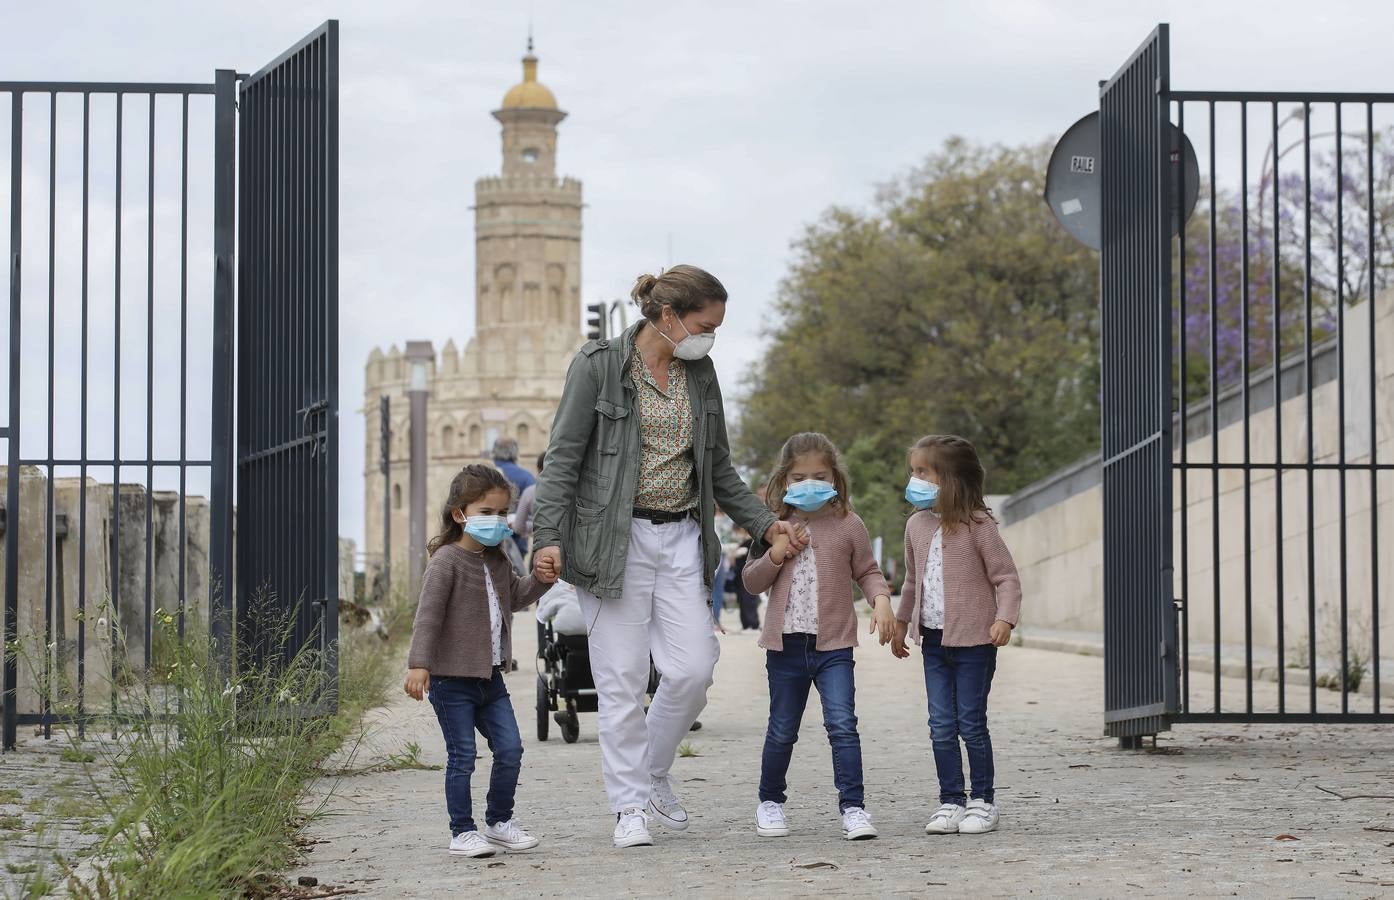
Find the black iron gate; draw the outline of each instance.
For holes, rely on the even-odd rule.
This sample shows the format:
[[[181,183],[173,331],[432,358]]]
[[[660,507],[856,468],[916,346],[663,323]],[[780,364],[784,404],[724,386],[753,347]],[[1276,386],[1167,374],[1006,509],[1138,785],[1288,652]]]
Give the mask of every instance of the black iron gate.
[[[241,85],[240,98],[242,116],[238,333],[238,510],[244,521],[259,523],[239,531],[237,624],[240,649],[258,663],[279,655],[283,662],[306,650],[320,654],[331,683],[314,705],[333,709],[338,612],[337,449],[338,70],[337,23],[330,21]]]
[[[337,24],[331,21],[267,69],[244,81],[240,136],[236,72],[218,69],[213,84],[0,82],[0,161],[8,149],[7,210],[8,344],[5,490],[0,522],[5,544],[0,748],[14,748],[18,725],[51,725],[146,713],[150,708],[149,675],[166,629],[183,636],[186,614],[204,615],[216,654],[225,660],[233,622],[234,478],[242,478],[237,573],[243,584],[268,583],[287,611],[302,594],[312,599],[313,621],[300,613],[291,640],[317,646],[333,675],[337,606],[336,412],[337,408]],[[293,401],[317,436],[298,474],[282,463],[282,506],[257,504],[268,485],[256,456],[268,417],[279,415]],[[235,215],[242,208],[240,296],[234,299]],[[234,364],[243,397],[234,424]],[[143,690],[131,691],[130,671],[145,675]],[[282,556],[267,555],[267,539],[282,542]],[[234,436],[237,432],[241,473],[233,473]],[[291,568],[274,566],[299,553]]]
[[[1106,731],[1128,746],[1177,722],[1391,722],[1381,702],[1381,629],[1390,626],[1390,572],[1381,572],[1381,519],[1391,513],[1390,394],[1393,390],[1384,314],[1394,298],[1394,93],[1171,91],[1167,26],[1161,25],[1101,92],[1103,397]],[[1177,230],[1170,219],[1188,189],[1163,137],[1169,122],[1198,148],[1201,210]]]
[[[1168,466],[1171,450],[1171,329],[1169,302],[1171,276],[1166,145],[1168,59],[1166,26],[1159,27],[1100,92],[1102,221],[1101,294],[1103,519],[1105,603],[1106,732],[1131,741],[1137,735],[1157,732],[1177,704],[1175,619],[1171,604],[1171,482]]]

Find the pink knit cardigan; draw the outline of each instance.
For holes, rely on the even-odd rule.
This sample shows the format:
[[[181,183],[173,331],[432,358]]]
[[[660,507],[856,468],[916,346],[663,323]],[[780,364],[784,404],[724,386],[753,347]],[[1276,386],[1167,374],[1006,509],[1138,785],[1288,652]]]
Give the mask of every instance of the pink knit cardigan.
[[[796,514],[794,518],[808,527],[815,556],[817,579],[818,633],[815,646],[820,652],[857,646],[857,620],[851,587],[855,579],[869,603],[878,595],[889,596],[890,592],[872,553],[869,535],[865,524],[854,512],[840,517],[831,505],[813,514]],[[778,651],[783,649],[784,618],[788,603],[794,560],[788,560],[781,566],[771,562],[767,553],[745,564],[743,582],[751,593],[771,592],[759,645],[764,649]]]
[[[997,523],[985,512],[971,525],[944,532],[942,541],[945,617],[942,644],[946,646],[975,646],[991,643],[989,628],[998,618],[1015,626],[1018,620],[1021,598],[1020,578],[1012,558],[1000,535]],[[933,511],[925,510],[912,515],[907,523],[905,535],[905,555],[907,575],[896,614],[898,620],[909,625],[908,630],[916,643],[920,643],[921,597],[925,566],[929,556],[932,539],[943,523]]]

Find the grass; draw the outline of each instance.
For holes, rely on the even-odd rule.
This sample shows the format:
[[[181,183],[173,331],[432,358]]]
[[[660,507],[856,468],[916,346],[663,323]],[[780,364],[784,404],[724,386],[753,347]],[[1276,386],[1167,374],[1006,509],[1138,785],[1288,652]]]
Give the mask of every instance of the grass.
[[[19,816],[13,815],[4,815],[0,817],[0,830],[11,831],[19,831],[25,828],[23,821]]]
[[[18,804],[22,798],[21,792],[17,789],[11,788],[0,788],[0,804]]]
[[[97,757],[91,753],[87,752],[76,746],[68,746],[63,749],[60,754],[60,759],[65,762],[74,763],[88,763],[95,762]]]
[[[690,742],[685,741],[678,746],[677,754],[679,758],[688,758],[697,757],[701,755],[697,748]]]
[[[441,765],[423,763],[420,758],[421,746],[414,742],[408,742],[402,752],[391,754],[382,762],[363,767],[346,767],[324,773],[336,777],[348,777],[408,770],[436,771],[441,769]]]
[[[67,891],[77,898],[136,897],[270,897],[285,886],[279,873],[299,858],[297,838],[307,823],[322,811],[322,804],[306,813],[312,782],[323,774],[322,763],[349,739],[363,713],[383,700],[389,676],[395,673],[395,653],[372,631],[345,629],[338,651],[339,675],[337,689],[325,678],[322,659],[311,649],[287,661],[259,667],[242,666],[231,676],[212,666],[209,639],[186,631],[185,641],[167,640],[162,644],[162,665],[154,680],[170,686],[168,705],[155,716],[124,727],[110,744],[98,745],[99,769],[111,773],[110,783],[91,782],[106,822],[91,877],[68,876]],[[336,714],[310,717],[296,714],[297,705],[336,700]],[[410,607],[400,596],[388,614],[389,626],[402,626]],[[409,748],[389,761],[404,767],[420,760]],[[156,613],[160,629],[176,628],[172,615]],[[83,829],[103,827],[94,815],[82,822]],[[400,639],[408,629],[391,627]]]

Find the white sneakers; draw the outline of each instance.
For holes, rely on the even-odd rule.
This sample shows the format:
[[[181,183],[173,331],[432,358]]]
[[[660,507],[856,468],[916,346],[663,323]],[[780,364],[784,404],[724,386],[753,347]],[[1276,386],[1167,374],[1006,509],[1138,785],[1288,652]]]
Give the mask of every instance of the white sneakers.
[[[513,820],[489,825],[481,831],[467,831],[459,833],[452,838],[448,851],[453,855],[475,858],[492,857],[499,848],[514,851],[526,850],[538,846],[539,840],[527,832]]]
[[[971,799],[968,804],[965,815],[958,829],[960,834],[982,834],[994,831],[998,828],[999,816],[995,805],[980,799]]]
[[[652,846],[653,840],[648,829],[649,814],[642,807],[632,806],[626,808],[618,814],[613,839],[615,848],[626,848],[640,846]]]
[[[477,831],[466,831],[453,836],[449,848],[449,853],[453,855],[475,858],[488,857],[495,855],[496,848]]]
[[[926,834],[982,834],[994,831],[998,828],[999,816],[995,805],[980,799],[971,799],[966,807],[955,804],[943,804],[931,817],[925,828]]]
[[[945,803],[939,807],[931,817],[925,828],[926,834],[950,834],[957,833],[966,814],[966,808],[957,804]]]
[[[668,777],[651,777],[651,792],[647,812],[667,827],[679,831],[686,829],[688,825],[688,815],[673,791]]]
[[[788,836],[789,832],[788,824],[781,804],[773,801],[762,801],[756,809],[756,827],[757,835],[764,837],[779,837]]]
[[[876,838],[878,833],[868,813],[861,807],[848,807],[842,814],[842,834],[848,840],[863,840]]]
[[[492,845],[511,851],[527,850],[538,846],[539,840],[524,830],[513,820],[486,826],[482,833],[485,840]]]

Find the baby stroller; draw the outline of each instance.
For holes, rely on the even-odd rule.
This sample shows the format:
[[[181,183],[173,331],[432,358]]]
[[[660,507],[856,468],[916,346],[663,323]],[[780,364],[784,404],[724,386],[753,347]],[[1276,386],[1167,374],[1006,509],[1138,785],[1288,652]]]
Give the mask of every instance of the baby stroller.
[[[573,586],[559,582],[539,603],[537,614],[539,671],[536,692],[537,735],[540,742],[548,740],[550,721],[557,722],[565,743],[575,743],[579,737],[579,713],[596,711],[599,705],[590,667],[588,643]],[[651,661],[648,688],[650,696],[657,689],[658,675]]]

